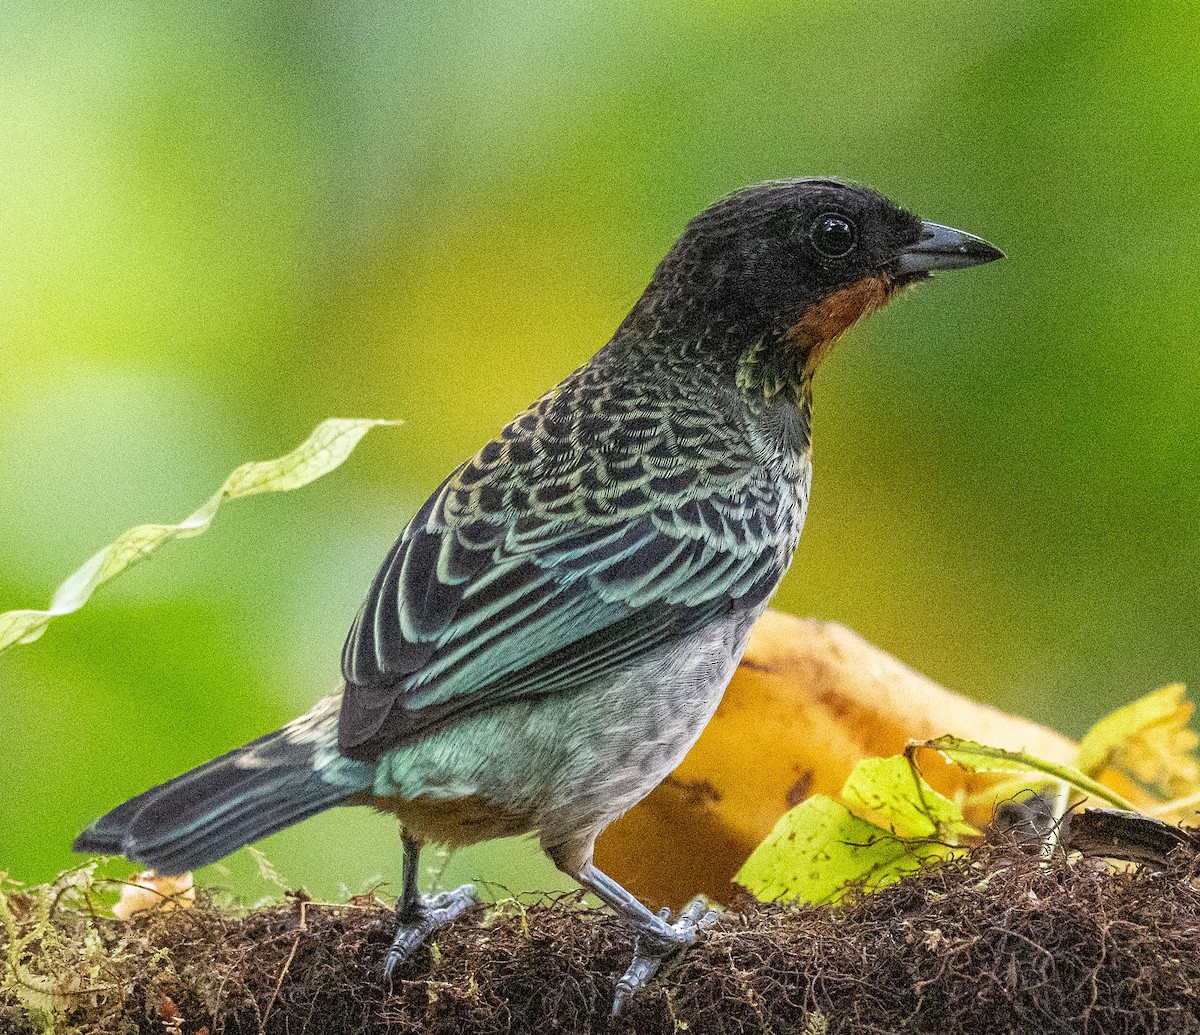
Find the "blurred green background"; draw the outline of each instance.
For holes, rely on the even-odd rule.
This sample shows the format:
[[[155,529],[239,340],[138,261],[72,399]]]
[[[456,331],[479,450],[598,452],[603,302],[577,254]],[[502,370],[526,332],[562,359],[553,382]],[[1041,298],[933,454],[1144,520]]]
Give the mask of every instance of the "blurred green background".
[[[1104,711],[1171,679],[1200,683],[1200,463],[1195,442],[1200,399],[1200,16],[1193,5],[949,4],[650,2],[602,5],[542,2],[66,4],[16,2],[0,30],[0,609],[44,605],[58,580],[129,524],[187,515],[239,461],[281,454],[327,415],[404,417],[404,429],[373,431],[343,469],[303,492],[230,504],[204,538],[175,545],[106,589],[35,644],[0,655],[0,868],[35,881],[72,862],[69,841],[85,823],[126,797],[286,721],[334,685],[341,642],[368,582],[395,534],[442,475],[608,338],[687,219],[720,195],[761,178],[833,173],[874,185],[922,215],[982,234],[1009,252],[1007,262],[929,284],[846,337],[817,379],[815,490],[806,534],[776,606],[844,622],[947,685],[1077,734]],[[399,883],[399,845],[389,820],[348,809],[297,826],[264,846],[286,879],[324,896],[379,875]],[[512,843],[459,853],[444,878],[486,877],[519,888],[564,885],[531,845]],[[208,878],[254,893],[253,862],[241,852]]]

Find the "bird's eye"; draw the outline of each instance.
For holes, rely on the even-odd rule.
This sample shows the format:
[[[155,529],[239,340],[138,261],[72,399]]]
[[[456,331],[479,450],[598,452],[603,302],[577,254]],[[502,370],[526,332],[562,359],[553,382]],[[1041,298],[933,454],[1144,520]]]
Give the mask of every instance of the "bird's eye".
[[[854,223],[846,217],[831,213],[820,215],[814,223],[810,232],[810,238],[815,248],[824,256],[830,258],[840,258],[846,256],[856,245],[858,238],[858,232]]]

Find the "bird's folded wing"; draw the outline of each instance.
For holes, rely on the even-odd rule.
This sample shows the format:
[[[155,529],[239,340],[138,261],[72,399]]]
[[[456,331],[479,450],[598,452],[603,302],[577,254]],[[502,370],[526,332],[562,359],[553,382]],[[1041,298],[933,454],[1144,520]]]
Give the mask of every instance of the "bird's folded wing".
[[[775,589],[790,556],[791,513],[764,486],[744,484],[702,494],[684,491],[655,507],[639,496],[625,512],[609,504],[595,514],[581,513],[577,505],[555,515],[552,501],[519,507],[509,493],[504,501],[466,497],[461,469],[427,502],[392,549],[375,580],[347,640],[342,660],[346,683],[339,728],[340,749],[354,757],[371,757],[471,712],[511,700],[540,696],[594,681],[736,609],[760,604]]]

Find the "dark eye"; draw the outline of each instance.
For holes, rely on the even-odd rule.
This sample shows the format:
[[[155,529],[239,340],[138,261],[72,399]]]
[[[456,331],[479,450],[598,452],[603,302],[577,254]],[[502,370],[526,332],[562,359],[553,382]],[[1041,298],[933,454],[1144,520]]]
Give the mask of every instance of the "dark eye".
[[[855,224],[847,218],[836,214],[828,213],[819,216],[814,223],[810,232],[810,238],[817,251],[828,258],[840,258],[848,254],[857,243],[858,233]]]

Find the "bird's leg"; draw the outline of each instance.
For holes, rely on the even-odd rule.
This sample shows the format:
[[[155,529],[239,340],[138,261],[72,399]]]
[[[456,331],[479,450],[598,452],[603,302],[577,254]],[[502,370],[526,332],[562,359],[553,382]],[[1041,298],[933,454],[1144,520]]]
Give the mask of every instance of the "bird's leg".
[[[449,923],[478,901],[475,886],[469,883],[452,890],[433,895],[421,895],[418,886],[420,843],[406,833],[402,833],[403,852],[402,893],[396,908],[398,926],[385,960],[384,975],[389,981],[395,968],[404,962],[433,932]]]
[[[572,875],[586,888],[634,925],[636,932],[633,960],[617,984],[612,1015],[618,1015],[624,1002],[649,982],[666,959],[696,941],[699,934],[719,920],[719,913],[711,908],[704,896],[697,896],[671,922],[669,909],[664,908],[655,914],[617,882],[591,864],[589,850],[587,861]]]

